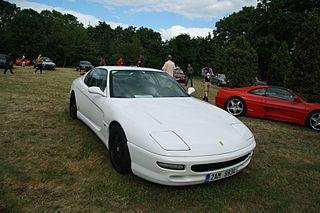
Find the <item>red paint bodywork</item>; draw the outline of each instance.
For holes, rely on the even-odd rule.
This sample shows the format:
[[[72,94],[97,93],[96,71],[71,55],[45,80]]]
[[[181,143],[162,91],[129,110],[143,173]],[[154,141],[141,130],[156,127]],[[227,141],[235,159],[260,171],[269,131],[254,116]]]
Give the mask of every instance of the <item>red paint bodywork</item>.
[[[295,93],[290,90],[288,90],[294,97],[295,101],[289,101],[276,98],[253,94],[249,93],[250,91],[261,88],[267,88],[271,86],[251,86],[253,87],[233,88],[220,88],[215,99],[216,105],[221,108],[225,109],[225,105],[229,98],[234,97],[239,97],[245,101],[246,107],[246,116],[267,119],[275,120],[292,123],[300,125],[305,125],[308,115],[312,112],[316,110],[320,110],[320,103],[309,103],[305,101]]]
[[[23,60],[25,62],[25,66],[27,66],[31,65],[31,60],[27,59],[22,60],[22,58],[18,58],[17,60],[16,58],[15,64],[19,66],[22,66]]]

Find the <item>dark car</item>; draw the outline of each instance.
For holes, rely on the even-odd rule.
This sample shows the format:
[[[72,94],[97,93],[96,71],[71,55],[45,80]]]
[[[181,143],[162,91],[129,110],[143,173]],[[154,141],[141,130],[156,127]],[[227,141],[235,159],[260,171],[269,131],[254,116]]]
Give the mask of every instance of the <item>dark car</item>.
[[[80,71],[80,69],[85,69],[83,70],[88,71],[90,70],[95,67],[90,63],[92,62],[86,61],[80,61],[77,67],[76,66],[76,71]]]
[[[9,62],[9,55],[4,54],[0,54],[0,68],[2,69],[6,67]]]
[[[216,73],[218,74],[214,74],[211,79],[211,83],[214,83],[218,85],[219,86],[226,86],[227,84],[227,82],[225,74],[224,74]]]
[[[186,76],[181,68],[177,67],[174,71],[173,76],[176,80],[177,82],[181,83],[185,83],[186,77]]]

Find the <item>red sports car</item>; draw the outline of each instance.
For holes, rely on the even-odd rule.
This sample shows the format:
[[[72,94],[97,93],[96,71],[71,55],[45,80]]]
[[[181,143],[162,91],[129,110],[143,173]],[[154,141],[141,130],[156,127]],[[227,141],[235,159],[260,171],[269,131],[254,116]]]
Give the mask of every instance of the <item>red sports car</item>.
[[[233,88],[220,88],[215,99],[217,106],[224,109],[235,116],[244,115],[254,117],[269,119],[309,126],[310,127],[315,130],[320,131],[320,103],[309,103],[305,101],[295,93],[288,89],[280,87],[268,86],[251,86],[253,87]]]
[[[24,66],[28,66],[31,65],[31,60],[27,59],[17,58],[15,62],[15,64],[19,66],[23,66],[23,62],[24,64]]]

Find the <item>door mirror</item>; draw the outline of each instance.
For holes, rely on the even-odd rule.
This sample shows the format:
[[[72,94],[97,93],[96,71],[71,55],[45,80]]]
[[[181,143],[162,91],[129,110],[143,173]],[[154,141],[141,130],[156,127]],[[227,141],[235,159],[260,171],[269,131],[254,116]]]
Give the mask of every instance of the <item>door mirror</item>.
[[[297,103],[302,103],[302,100],[298,97],[294,97],[294,102]]]
[[[88,92],[92,94],[96,94],[100,95],[104,97],[106,97],[106,94],[104,92],[103,93],[99,87],[93,86],[94,87],[89,87],[88,90]]]
[[[193,87],[189,87],[187,91],[188,95],[190,95],[195,92],[195,89]]]

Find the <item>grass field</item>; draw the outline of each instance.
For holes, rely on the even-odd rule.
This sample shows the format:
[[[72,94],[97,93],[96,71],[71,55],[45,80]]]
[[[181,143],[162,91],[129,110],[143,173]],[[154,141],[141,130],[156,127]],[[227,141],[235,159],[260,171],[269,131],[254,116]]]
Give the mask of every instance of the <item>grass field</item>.
[[[185,187],[166,187],[148,182],[132,175],[124,176],[117,173],[112,168],[107,150],[91,130],[80,121],[70,119],[68,113],[69,91],[71,83],[79,74],[72,69],[58,69],[54,71],[47,71],[42,75],[33,73],[31,68],[17,68],[14,75],[0,73],[0,208],[0,212],[103,212],[108,211],[125,212],[319,212],[320,206],[320,134],[307,128],[278,122],[247,118],[240,118],[254,133],[257,144],[251,164],[242,172],[231,178],[207,184]],[[200,81],[195,81],[196,97],[202,98],[202,87]],[[212,89],[210,99],[212,103],[216,91],[216,87]]]

